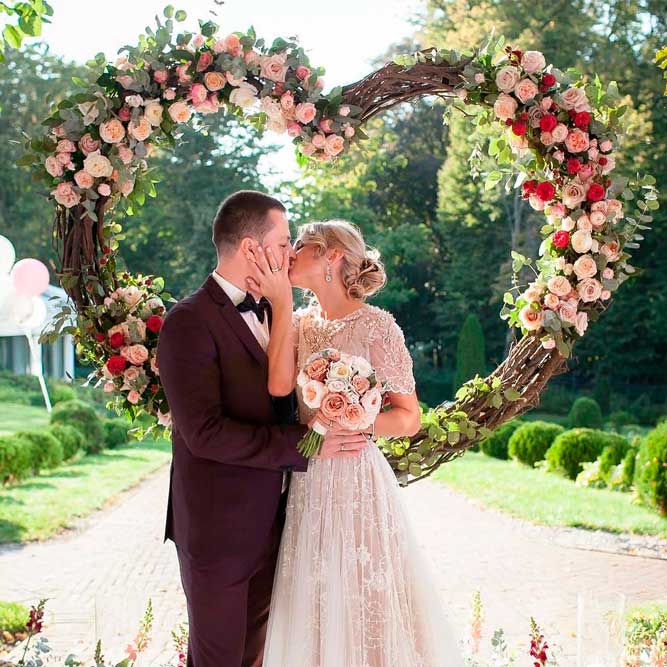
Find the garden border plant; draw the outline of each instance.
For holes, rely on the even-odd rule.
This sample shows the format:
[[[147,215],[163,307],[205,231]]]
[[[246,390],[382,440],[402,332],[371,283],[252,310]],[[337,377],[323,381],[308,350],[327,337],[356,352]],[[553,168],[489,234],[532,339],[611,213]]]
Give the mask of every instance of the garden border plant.
[[[558,71],[538,51],[520,51],[492,35],[478,48],[464,53],[436,48],[398,57],[356,83],[323,94],[322,69],[312,67],[302,47],[281,37],[268,45],[251,30],[218,38],[214,22],[199,22],[199,34],[174,31],[186,14],[169,6],[135,46],[122,47],[123,57],[111,65],[101,53],[91,63],[91,80],[74,79],[82,91],[58,103],[44,122],[45,134],[26,139],[26,154],[21,160],[50,191],[55,205],[54,237],[59,257],[59,279],[74,303],[65,308],[51,335],[67,332],[75,335],[80,356],[95,367],[92,376],[132,418],[144,412],[156,418],[149,430],[170,428],[169,406],[160,383],[156,346],[166,307],[163,278],[131,274],[120,270],[118,251],[125,234],[113,214],[120,207],[131,213],[157,192],[148,160],[153,149],[175,145],[181,124],[223,108],[256,126],[292,136],[300,163],[327,162],[366,137],[360,126],[374,116],[399,104],[425,96],[439,96],[470,117],[475,125],[490,124],[496,131],[487,148],[499,166],[487,176],[486,187],[519,187],[532,208],[546,213],[538,259],[512,253],[514,280],[505,296],[501,317],[523,334],[490,377],[470,380],[456,393],[456,402],[429,411],[417,436],[381,443],[389,461],[403,482],[422,478],[489,435],[498,426],[534,406],[549,378],[564,371],[574,343],[609,305],[613,292],[636,270],[628,263],[630,250],[638,248],[658,206],[654,177],[637,175],[633,178],[612,176],[623,130],[624,109],[615,81],[604,88],[599,78],[585,79],[576,70]],[[534,272],[534,280],[523,286],[518,279],[523,269]],[[75,307],[78,318],[76,328],[66,323]]]

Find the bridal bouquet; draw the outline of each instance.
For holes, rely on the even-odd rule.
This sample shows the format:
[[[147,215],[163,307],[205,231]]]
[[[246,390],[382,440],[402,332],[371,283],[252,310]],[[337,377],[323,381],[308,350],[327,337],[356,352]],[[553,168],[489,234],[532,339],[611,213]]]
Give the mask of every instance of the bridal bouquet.
[[[369,427],[375,420],[382,406],[382,389],[369,362],[362,357],[350,355],[331,348],[327,348],[310,356],[297,378],[297,383],[301,390],[304,403],[310,408],[319,410],[319,415],[297,447],[304,456],[309,457],[319,453],[325,434],[334,424],[351,431],[361,431]],[[326,424],[321,423],[322,419],[327,420]]]

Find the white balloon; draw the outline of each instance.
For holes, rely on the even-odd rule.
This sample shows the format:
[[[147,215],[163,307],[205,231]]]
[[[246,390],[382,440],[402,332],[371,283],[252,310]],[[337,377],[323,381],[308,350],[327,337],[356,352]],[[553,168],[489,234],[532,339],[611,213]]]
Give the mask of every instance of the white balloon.
[[[16,256],[14,247],[10,240],[4,236],[0,235],[0,274],[8,274],[13,266]]]
[[[32,305],[32,313],[27,319],[20,323],[22,327],[28,330],[39,330],[40,332],[45,322],[47,314],[47,308],[45,302],[39,297],[31,297]]]
[[[4,317],[1,315],[8,304],[13,295],[13,289],[11,277],[9,275],[0,273],[0,317]]]
[[[8,304],[8,309],[9,320],[15,324],[20,326],[24,326],[24,322],[28,321],[32,316],[34,308],[33,298],[26,296],[14,293]]]

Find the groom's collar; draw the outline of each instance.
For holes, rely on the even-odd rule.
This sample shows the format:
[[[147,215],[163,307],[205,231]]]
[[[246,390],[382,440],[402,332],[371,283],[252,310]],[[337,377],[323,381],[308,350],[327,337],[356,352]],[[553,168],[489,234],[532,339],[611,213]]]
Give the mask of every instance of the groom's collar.
[[[237,306],[244,301],[246,295],[246,291],[240,288],[225,278],[216,271],[215,270],[210,274],[213,279],[230,299],[234,306]]]

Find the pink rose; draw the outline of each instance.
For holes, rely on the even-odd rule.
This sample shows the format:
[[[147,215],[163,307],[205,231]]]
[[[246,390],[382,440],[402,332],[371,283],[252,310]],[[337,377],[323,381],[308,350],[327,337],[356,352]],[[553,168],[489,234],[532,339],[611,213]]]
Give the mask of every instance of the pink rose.
[[[213,62],[213,55],[208,51],[203,51],[200,56],[196,66],[196,71],[201,72],[205,71]]]
[[[602,174],[606,174],[612,171],[615,167],[615,157],[612,155],[610,155],[606,157],[607,162],[606,163],[602,168],[601,170]]]
[[[80,195],[74,190],[71,182],[61,182],[51,193],[54,197],[57,203],[67,208],[71,208],[80,203],[81,199]]]
[[[595,260],[590,254],[580,256],[575,262],[573,266],[576,276],[581,280],[595,276],[597,272],[597,266]]]
[[[130,164],[133,158],[133,151],[126,145],[120,144],[117,149],[120,160],[125,164]]]
[[[577,291],[582,301],[587,302],[594,302],[600,298],[602,290],[602,286],[600,282],[593,278],[586,278],[577,284]]]
[[[98,193],[102,196],[110,196],[111,194],[111,188],[109,184],[103,183],[98,188]]]
[[[208,92],[205,86],[196,82],[190,89],[189,93],[189,97],[192,101],[193,105],[196,106],[203,103],[207,99]]]
[[[603,290],[600,297],[601,299],[606,301],[607,300],[611,298],[611,291],[609,290]]]
[[[317,132],[311,139],[312,143],[315,147],[315,148],[320,149],[324,148],[326,143],[326,139],[324,135]]]
[[[577,316],[577,305],[575,301],[561,301],[560,306],[558,310],[560,318],[563,321],[571,324],[575,324]]]
[[[144,345],[136,344],[137,345],[132,345],[121,348],[120,353],[127,361],[136,366],[141,366],[148,360],[149,354],[147,349]]]
[[[557,162],[561,163],[565,160],[565,155],[563,151],[559,150],[553,152],[553,157]]]
[[[551,204],[549,208],[549,215],[553,216],[558,219],[563,218],[565,214],[565,209],[564,205],[560,202],[556,202]]]
[[[505,93],[501,93],[498,97],[494,105],[494,112],[497,118],[504,121],[510,118],[513,118],[518,106],[516,99],[510,96]]]
[[[328,393],[323,399],[320,408],[322,415],[326,418],[335,421],[345,413],[348,403],[343,394],[337,393]]]
[[[176,71],[178,78],[179,82],[183,84],[188,83],[193,79],[188,73],[189,64],[183,64],[176,67]]]
[[[291,121],[293,122],[289,122],[287,127],[288,135],[293,138],[300,136],[301,132],[301,125],[297,122]]]
[[[527,110],[528,116],[528,121],[532,129],[536,129],[540,127],[540,120],[545,116],[547,112],[539,105],[533,105]]]
[[[141,394],[137,391],[136,390],[132,390],[128,392],[127,397],[128,402],[135,405],[138,404],[141,398]]]
[[[350,138],[354,136],[355,132],[355,128],[351,126],[347,126],[344,131],[344,136],[349,139]]]
[[[155,82],[161,85],[165,83],[168,79],[169,75],[167,71],[163,69],[159,70],[155,70],[153,74],[153,78]]]
[[[307,79],[311,76],[311,71],[307,66],[301,65],[296,68],[296,75],[298,79],[303,80]]]
[[[164,91],[164,98],[169,101],[175,99],[176,95],[176,91],[172,89],[168,89]]]
[[[190,118],[192,113],[189,107],[186,102],[182,101],[178,101],[171,105],[168,110],[170,116],[173,121],[177,123],[183,123],[187,122]]]
[[[113,382],[111,381],[106,381],[104,384],[103,389],[104,393],[113,393],[115,390],[115,386]]]
[[[619,243],[615,241],[611,241],[602,245],[600,248],[600,253],[606,256],[610,261],[615,261],[619,259],[620,253],[620,247]]]
[[[588,215],[583,215],[578,218],[577,222],[577,226],[579,230],[590,233],[592,231],[593,227],[592,223]]]
[[[571,217],[567,216],[568,217],[563,218],[561,222],[561,228],[565,231],[572,231],[574,228],[576,223],[575,222]]]
[[[368,378],[357,375],[352,379],[352,385],[359,395],[363,395],[370,387],[370,383]]]
[[[66,167],[71,161],[71,154],[69,153],[57,153],[55,157],[56,161],[63,167]]]
[[[556,346],[556,341],[552,338],[548,338],[542,341],[542,347],[547,350],[554,349]]]
[[[588,326],[588,314],[585,312],[578,312],[575,324],[575,328],[579,336],[583,336]]]
[[[136,121],[130,121],[128,128],[128,134],[137,141],[141,142],[148,138],[152,132],[152,125],[148,119],[144,116],[142,116]]]
[[[58,142],[56,150],[59,153],[64,152],[71,153],[76,151],[76,145],[71,141],[67,139],[63,139]]]
[[[525,104],[529,100],[533,99],[537,95],[538,91],[537,86],[531,79],[527,78],[522,80],[517,84],[514,92],[520,101]]]
[[[613,279],[614,275],[614,272],[612,268],[608,267],[606,267],[602,272],[602,276],[603,278],[608,280]]]
[[[346,406],[344,414],[340,418],[340,424],[349,430],[356,430],[360,428],[366,416],[363,407],[359,404],[350,404]]]
[[[265,56],[260,59],[261,68],[260,75],[261,76],[275,82],[285,82],[285,78],[287,70],[286,59],[286,54],[284,53],[269,56]]]
[[[283,94],[280,99],[280,104],[283,109],[289,110],[295,107],[294,97],[292,93],[289,91]]]
[[[63,172],[63,167],[56,158],[55,156],[48,156],[45,161],[45,168],[48,173],[53,177],[58,177],[62,176]]]
[[[589,138],[588,134],[579,129],[572,129],[569,133],[565,141],[567,149],[572,153],[582,152],[587,150],[589,147]]]
[[[234,34],[229,34],[224,40],[225,50],[231,55],[235,57],[240,55],[242,51],[242,46],[240,40],[238,36]]]
[[[133,80],[132,76],[128,75],[121,75],[116,77],[116,81],[121,84],[124,89],[129,89],[133,84]]]
[[[495,79],[496,84],[499,90],[505,93],[509,93],[512,92],[520,81],[520,72],[516,67],[509,65],[503,67],[497,71]]]
[[[205,41],[205,37],[203,35],[199,34],[195,36],[193,40],[193,44],[194,48],[199,49],[203,45]]]
[[[247,66],[251,66],[257,63],[259,63],[260,59],[260,54],[256,51],[251,50],[244,52],[244,61]]]
[[[305,141],[299,145],[299,150],[302,154],[307,156],[311,156],[315,153],[317,149],[312,143],[313,142]]]
[[[327,137],[324,148],[327,154],[331,155],[333,157],[337,155],[343,151],[345,144],[343,137],[334,134]]]
[[[159,425],[164,426],[162,427],[170,428],[172,424],[171,414],[170,412],[164,413],[158,410],[157,416]]]
[[[529,331],[535,331],[539,329],[543,326],[544,316],[544,311],[540,309],[534,309],[529,305],[521,309],[519,316],[522,326]]]
[[[586,199],[586,192],[582,184],[577,181],[571,181],[564,186],[562,193],[563,202],[568,208],[573,209],[577,207],[580,203]]]
[[[125,136],[125,129],[121,121],[115,118],[113,118],[101,124],[99,129],[102,140],[111,144],[116,144],[123,140]]]
[[[208,72],[204,75],[204,83],[206,87],[210,91],[217,91],[221,89],[226,85],[227,81],[226,77],[221,72],[212,71]]]
[[[553,310],[557,310],[560,303],[559,297],[552,293],[547,293],[544,298],[544,304],[546,308]]]
[[[607,140],[602,141],[600,144],[600,150],[606,153],[612,150],[613,145],[611,141],[607,139]]]
[[[315,105],[306,101],[305,103],[299,103],[296,107],[295,114],[296,120],[305,125],[313,121],[317,113]]]
[[[311,379],[323,382],[328,372],[329,364],[327,360],[320,358],[316,358],[311,364],[306,367],[305,372]]]
[[[561,95],[566,109],[571,110],[579,107],[586,102],[586,98],[584,90],[581,88],[571,87]]]
[[[566,296],[571,291],[572,287],[569,281],[563,276],[555,276],[550,279],[547,284],[549,290],[554,294],[560,297]]]
[[[526,51],[522,54],[521,63],[526,73],[532,74],[542,70],[546,67],[546,63],[544,55],[538,51]]]
[[[93,187],[94,181],[93,177],[84,170],[80,170],[74,174],[74,179],[78,187],[84,189],[88,189]]]
[[[100,142],[92,137],[88,132],[79,141],[79,147],[83,154],[87,156],[89,154],[96,151],[100,148]]]
[[[562,123],[558,123],[552,131],[552,135],[554,143],[561,143],[567,139],[568,133],[568,129],[566,125]]]

